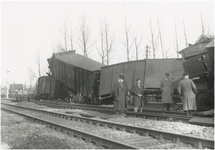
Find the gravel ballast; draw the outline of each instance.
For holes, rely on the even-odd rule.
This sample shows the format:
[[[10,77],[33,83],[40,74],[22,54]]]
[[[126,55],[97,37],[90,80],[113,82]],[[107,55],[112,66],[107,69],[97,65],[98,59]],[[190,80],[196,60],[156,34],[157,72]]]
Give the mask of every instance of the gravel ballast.
[[[80,140],[76,138],[70,137],[54,130],[52,130],[48,128],[44,125],[33,123],[27,121],[21,116],[15,114],[11,114],[7,112],[1,111],[1,139],[2,143],[7,143],[11,149],[98,149],[98,147],[93,144],[84,142],[83,140]]]
[[[209,127],[203,126],[193,125],[186,123],[176,121],[170,122],[172,121],[165,121],[148,119],[132,117],[128,117],[121,116],[117,117],[107,119],[108,121],[120,123],[128,125],[140,127],[162,131],[180,134],[202,138],[210,139],[214,140],[214,127]],[[27,106],[35,108],[40,108],[44,110],[56,112],[64,113],[71,110],[71,109],[55,109],[49,108],[45,106],[41,106],[31,102],[22,102],[18,104],[20,105]],[[84,114],[84,113],[89,114],[96,115],[97,113],[99,117],[101,114],[101,113],[94,111],[84,110],[76,109],[72,109],[73,112],[75,113],[70,115],[80,116],[79,113]],[[97,119],[101,119],[102,118],[96,117]]]
[[[147,137],[147,141],[149,142],[143,142],[145,141],[144,136],[141,136],[137,134],[133,134],[125,132],[102,127],[76,121],[71,121],[60,118],[42,114],[41,113],[33,112],[26,110],[22,110],[22,112],[28,114],[30,113],[36,117],[42,118],[68,127],[86,132],[95,135],[110,139],[127,144],[131,144],[134,146],[142,148],[149,147],[157,145],[165,144],[163,148],[172,149],[191,149],[193,148],[191,145],[183,143],[179,144],[175,144],[168,140],[164,140],[162,141],[154,139],[151,137]],[[140,143],[135,143],[136,140],[141,140]]]
[[[120,116],[116,118],[109,118],[108,121],[120,123],[128,125],[141,127],[163,131],[175,133],[179,133],[185,135],[189,135],[198,137],[203,138],[211,139],[214,140],[214,128],[212,127],[208,127],[195,125],[191,125],[187,123],[178,122],[162,121],[141,118]],[[90,132],[93,134],[102,136],[107,137],[112,139],[116,139],[122,142],[123,142],[124,138],[122,137],[128,137],[131,139],[136,139],[140,138],[135,134],[132,134],[114,130],[110,129],[106,129],[102,127],[95,127],[98,129],[96,130],[93,129],[96,128],[91,125],[73,121],[67,121],[60,118],[56,118],[48,116],[35,113],[32,113],[35,115],[39,117],[44,116],[42,117],[47,118],[56,122],[60,122],[64,125],[67,125],[73,127],[71,128],[77,127],[77,129],[85,131]],[[65,113],[65,112],[70,110],[71,112],[71,109],[54,109],[38,105],[34,103],[28,102],[22,102],[17,105],[21,105],[35,108],[39,108],[44,110],[58,112]],[[74,113],[73,115],[78,116],[80,116],[79,113],[83,113],[96,115],[97,112],[93,111],[81,110],[77,109],[73,109]],[[178,148],[185,149],[189,149],[193,148],[189,145],[184,144],[177,146],[165,147],[163,148],[178,149]],[[12,124],[21,124],[16,122],[18,120],[12,120]],[[100,119],[102,118],[96,117],[96,119]],[[150,144],[150,142],[148,146],[152,146]],[[26,113],[28,112],[30,111],[26,111]],[[57,132],[58,136],[59,132]],[[43,139],[43,137],[40,138]],[[68,144],[65,145],[68,146]],[[56,146],[55,149],[57,149]]]

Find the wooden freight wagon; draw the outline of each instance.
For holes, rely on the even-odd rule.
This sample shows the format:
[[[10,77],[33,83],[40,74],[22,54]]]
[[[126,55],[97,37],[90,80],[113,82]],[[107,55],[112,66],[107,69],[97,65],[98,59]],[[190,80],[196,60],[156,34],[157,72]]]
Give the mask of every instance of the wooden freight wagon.
[[[212,71],[213,73],[214,61],[214,53],[213,40],[213,36],[205,35],[201,35],[196,42],[196,43],[191,46],[184,49],[179,52],[182,56],[185,61],[184,60],[183,66],[185,70],[185,71],[189,73],[190,78],[193,78],[197,85],[197,89],[200,90],[207,88],[207,82],[206,82],[199,78],[204,78],[206,71],[207,73]],[[203,62],[205,62],[205,63],[207,67],[205,69],[205,66]]]
[[[48,76],[43,76],[39,77],[36,83],[35,88],[35,92],[34,90],[35,96],[34,94],[34,99],[38,100],[42,99],[44,100],[53,99],[55,95],[53,94],[55,94],[54,91],[56,87],[55,86],[55,82],[53,78]]]
[[[170,77],[173,81],[175,90],[177,87],[178,83],[180,80],[184,71],[182,63],[182,59],[148,59],[146,60],[131,61],[112,65],[103,67],[101,69],[100,90],[99,94],[101,98],[106,98],[111,96],[113,85],[117,80],[120,73],[123,73],[127,82],[129,90],[130,89],[132,89],[133,84],[135,84],[137,78],[141,78],[143,81],[148,92],[151,93],[161,93],[161,91],[159,91],[160,86],[160,82],[164,77],[166,72],[170,72]]]
[[[80,94],[83,96],[88,96],[92,91],[93,86],[94,82],[90,81],[90,80],[94,79],[94,72],[95,72],[101,69],[99,68],[104,66],[104,65],[100,63],[88,58],[78,54],[73,50],[69,51],[57,53],[54,53],[50,59],[48,60],[49,64],[49,67],[52,75],[55,80],[64,86],[65,90],[72,90],[72,91],[75,95]]]
[[[107,66],[101,68],[100,89],[99,94],[101,97],[108,96],[111,94],[113,85],[117,82],[118,77],[120,73],[123,73],[127,82],[129,90],[130,89],[131,89],[137,77],[141,78],[143,81],[145,74],[145,67],[146,63],[144,60],[140,60],[138,61],[132,61],[121,63],[116,64]]]
[[[173,82],[174,89],[177,89],[178,84],[182,77],[182,75],[184,71],[183,64],[183,60],[181,59],[147,59],[146,62],[145,76],[144,80],[146,88],[152,89],[153,88],[157,89],[158,88],[160,87],[160,81],[165,77],[165,73],[168,72],[170,74],[170,78]]]
[[[191,79],[192,78],[197,77],[202,75],[203,73],[204,75],[205,69],[202,63],[201,56],[202,55],[196,55],[198,56],[194,56],[184,61],[183,65],[186,73],[187,72],[188,72]],[[208,53],[206,53],[205,55],[204,53],[205,59],[205,61],[208,67],[208,69],[211,69],[211,65],[210,58]]]
[[[211,71],[214,72],[214,38],[211,42],[206,45],[206,46],[209,56],[210,63],[211,67]]]

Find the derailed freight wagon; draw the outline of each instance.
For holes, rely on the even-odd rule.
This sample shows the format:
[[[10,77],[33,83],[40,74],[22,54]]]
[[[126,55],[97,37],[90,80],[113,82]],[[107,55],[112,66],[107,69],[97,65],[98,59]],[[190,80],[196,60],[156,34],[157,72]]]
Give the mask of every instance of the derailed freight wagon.
[[[39,100],[41,99],[46,100],[53,99],[54,97],[54,91],[56,87],[55,86],[55,82],[53,78],[49,76],[43,76],[39,77],[36,83],[34,91],[34,99]]]
[[[92,94],[93,89],[99,89],[98,88],[98,84],[100,83],[96,81],[99,80],[98,76],[100,68],[104,66],[104,65],[100,63],[88,58],[78,54],[73,50],[70,51],[62,52],[58,53],[54,53],[50,59],[48,60],[49,64],[50,71],[57,84],[66,92],[70,91],[71,92],[76,96],[83,96],[84,98],[88,98],[92,96],[91,94]],[[61,94],[62,99],[68,96],[65,93],[63,98]],[[96,94],[96,90],[95,91],[95,96]]]
[[[200,110],[207,110],[214,109],[214,37],[211,35],[201,35],[195,44],[191,45],[191,46],[184,49],[179,52],[182,56],[184,60],[183,64],[185,71],[189,73],[190,78],[193,79],[193,80],[197,87],[198,92],[196,96],[197,104],[197,109]]]
[[[177,87],[178,83],[181,79],[184,69],[182,63],[183,63],[182,59],[149,59],[145,60],[132,61],[106,66],[101,68],[100,89],[99,95],[101,100],[108,98],[108,99],[113,100],[112,96],[111,96],[113,85],[117,80],[120,73],[123,73],[127,82],[128,86],[128,87],[131,91],[133,85],[135,84],[137,78],[141,78],[146,88],[147,89],[145,94],[147,94],[148,98],[154,99],[157,98],[161,99],[160,82],[164,77],[166,72],[170,73],[170,78],[172,79],[175,91],[176,94],[177,92]]]

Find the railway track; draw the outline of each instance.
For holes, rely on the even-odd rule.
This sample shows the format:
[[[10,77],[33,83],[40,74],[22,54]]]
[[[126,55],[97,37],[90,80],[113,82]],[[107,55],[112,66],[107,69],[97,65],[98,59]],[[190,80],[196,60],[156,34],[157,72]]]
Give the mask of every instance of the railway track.
[[[37,123],[39,123],[45,125],[50,128],[59,131],[68,135],[69,136],[76,137],[83,140],[87,142],[90,142],[97,145],[99,147],[109,148],[128,149],[136,149],[138,148],[127,144],[125,144],[112,140],[98,136],[85,132],[70,128],[66,126],[61,125],[51,121],[37,117],[34,116],[29,114],[23,113],[19,111],[11,109],[12,108],[7,108],[3,106],[4,107],[0,107],[4,110],[12,112],[23,116],[30,120],[34,121]],[[29,107],[28,109],[30,109]]]
[[[27,115],[28,118],[34,118],[31,120],[37,120],[35,121],[43,123],[42,122],[48,126],[61,131],[69,135],[71,135],[82,139],[86,141],[94,143],[106,148],[117,148],[130,149],[143,148],[138,146],[139,147],[133,146],[136,145],[143,145],[144,139],[147,141],[148,136],[153,137],[155,137],[154,142],[156,143],[160,143],[155,146],[151,146],[151,148],[159,148],[163,146],[172,145],[182,142],[197,146],[199,148],[207,147],[208,148],[214,148],[214,142],[215,141],[206,139],[183,135],[165,132],[149,129],[120,124],[103,120],[93,119],[84,117],[74,116],[68,115],[68,114],[52,112],[39,109],[32,108],[21,106],[14,105],[10,104],[6,104],[2,103],[2,109],[7,109],[5,110],[11,111],[11,108],[13,108],[13,111],[22,115],[26,115],[26,113],[22,113],[16,110],[17,109],[33,111],[42,114],[41,116],[49,116],[64,119],[69,121],[70,120],[83,123],[87,123],[91,125],[95,125],[98,127],[104,127],[122,131],[126,131],[132,133],[137,133],[146,136],[141,139],[136,139],[133,141],[126,142],[126,144],[122,144],[122,142],[118,142],[108,139],[97,136],[81,131],[74,131],[74,129],[71,129],[65,126],[59,125],[61,124],[56,124],[47,120],[42,119],[31,115]],[[175,141],[170,144],[171,143],[166,143],[160,142],[164,140],[168,140]]]
[[[124,113],[128,116],[134,116],[138,117],[149,118],[157,120],[167,120],[176,121],[180,121],[184,122],[189,123],[189,120],[193,117],[188,117],[183,114],[185,113],[174,111],[170,112],[166,112],[155,110],[143,110],[142,114],[137,112],[137,113],[129,111],[128,111]],[[51,102],[46,102],[34,101],[36,104],[44,106],[47,106],[51,108],[68,109],[79,109],[88,110],[97,111],[110,114],[114,114],[114,111],[112,107],[108,107],[92,105],[78,104],[59,103],[55,102],[49,103]]]

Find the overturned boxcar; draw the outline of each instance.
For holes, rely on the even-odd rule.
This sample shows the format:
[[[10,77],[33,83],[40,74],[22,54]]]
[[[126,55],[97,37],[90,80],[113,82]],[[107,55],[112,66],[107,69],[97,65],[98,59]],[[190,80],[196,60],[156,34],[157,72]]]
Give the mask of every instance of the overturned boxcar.
[[[99,82],[99,78],[100,76],[98,74],[101,66],[102,68],[104,65],[100,63],[88,58],[78,54],[73,50],[69,51],[57,53],[54,53],[50,59],[48,59],[49,65],[50,70],[51,74],[60,87],[64,89],[64,91],[69,91],[73,93],[75,95],[81,95],[86,98],[91,96],[93,90],[98,89],[98,84],[97,79]],[[67,96],[65,93],[63,98]],[[95,94],[96,96],[96,91]]]
[[[38,100],[42,99],[44,100],[53,99],[54,97],[54,93],[55,95],[54,91],[56,87],[55,86],[55,82],[53,78],[49,76],[43,76],[39,77],[36,83],[34,91],[34,99]]]
[[[112,88],[114,83],[117,82],[117,79],[120,73],[123,73],[127,82],[128,86],[128,87],[131,91],[133,85],[136,81],[137,78],[141,78],[146,88],[146,94],[150,95],[151,93],[155,97],[161,97],[160,94],[161,94],[160,87],[160,82],[164,77],[166,72],[170,73],[170,78],[172,79],[175,91],[176,93],[177,91],[177,87],[178,83],[181,79],[182,75],[184,71],[183,64],[182,66],[183,60],[181,59],[147,59],[145,60],[131,61],[112,65],[103,67],[101,69],[100,87],[99,94],[101,99],[110,98],[111,98]]]

